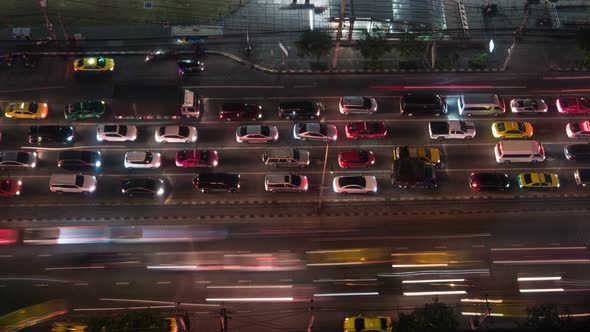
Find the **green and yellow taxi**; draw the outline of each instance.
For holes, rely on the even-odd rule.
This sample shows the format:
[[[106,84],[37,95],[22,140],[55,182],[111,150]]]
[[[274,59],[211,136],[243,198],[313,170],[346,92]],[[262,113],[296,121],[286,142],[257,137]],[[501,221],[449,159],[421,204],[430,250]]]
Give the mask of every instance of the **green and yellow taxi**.
[[[526,189],[549,190],[554,190],[560,187],[560,182],[557,174],[551,173],[522,173],[517,176],[517,180],[520,188]]]
[[[75,59],[74,64],[74,70],[77,72],[96,72],[113,71],[115,67],[115,63],[114,59],[110,58],[100,57],[87,57]]]
[[[64,115],[66,120],[76,120],[92,118],[99,118],[103,116],[105,112],[106,106],[104,101],[100,100],[92,100],[88,101],[82,101],[70,104],[65,106]]]
[[[42,103],[34,101],[15,101],[7,104],[5,111],[5,115],[7,118],[26,119],[42,119],[47,117],[48,111],[48,107],[47,103]]]
[[[344,332],[361,332],[365,331],[378,332],[392,332],[392,321],[390,317],[386,316],[371,316],[369,317],[357,316],[355,317],[349,317],[344,320]]]
[[[510,139],[517,139],[528,138],[532,137],[533,133],[533,129],[532,125],[528,122],[518,121],[504,121],[500,122],[496,122],[492,124],[492,133],[495,138]]]

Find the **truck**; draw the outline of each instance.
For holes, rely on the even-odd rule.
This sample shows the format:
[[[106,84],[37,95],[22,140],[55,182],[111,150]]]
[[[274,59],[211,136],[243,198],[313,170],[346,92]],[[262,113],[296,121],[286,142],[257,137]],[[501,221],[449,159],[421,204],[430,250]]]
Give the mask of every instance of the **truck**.
[[[401,159],[395,159],[393,162],[391,174],[391,184],[400,188],[427,188],[432,189],[438,187],[436,173],[433,165],[418,159],[403,158]]]
[[[174,120],[178,119],[187,120],[198,120],[204,109],[204,105],[202,99],[195,91],[175,85],[158,85],[116,84],[114,90],[111,108],[114,118],[118,120]]]
[[[452,120],[448,121],[433,121],[429,123],[429,133],[431,139],[471,139],[475,137],[476,133],[475,126],[473,122],[464,121],[460,120]]]
[[[432,164],[435,166],[441,166],[441,154],[439,149],[437,148],[426,146],[396,146],[393,150],[393,160],[403,159],[406,158],[420,160],[426,163]]]

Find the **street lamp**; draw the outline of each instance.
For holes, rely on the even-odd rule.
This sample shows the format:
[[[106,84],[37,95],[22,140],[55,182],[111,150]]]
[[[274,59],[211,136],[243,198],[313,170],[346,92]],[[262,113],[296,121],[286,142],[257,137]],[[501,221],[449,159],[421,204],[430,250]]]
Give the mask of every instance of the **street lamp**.
[[[493,40],[494,39],[490,39],[489,43],[488,47],[489,45],[489,52],[492,53],[493,53],[494,47],[495,49],[495,44]]]

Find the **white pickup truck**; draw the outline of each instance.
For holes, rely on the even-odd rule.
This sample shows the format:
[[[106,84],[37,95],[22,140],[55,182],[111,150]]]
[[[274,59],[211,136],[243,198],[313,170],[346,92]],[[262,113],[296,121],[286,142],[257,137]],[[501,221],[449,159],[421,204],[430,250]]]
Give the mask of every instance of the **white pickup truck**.
[[[475,137],[476,131],[474,123],[472,122],[456,120],[451,120],[449,121],[435,121],[429,122],[429,133],[431,139],[471,139]]]

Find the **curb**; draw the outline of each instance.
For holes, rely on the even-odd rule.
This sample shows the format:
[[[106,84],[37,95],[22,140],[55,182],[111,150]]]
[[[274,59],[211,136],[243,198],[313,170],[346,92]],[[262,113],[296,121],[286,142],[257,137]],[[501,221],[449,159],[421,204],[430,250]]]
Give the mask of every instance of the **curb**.
[[[590,72],[590,67],[578,67],[576,66],[570,67],[552,66],[551,69],[552,71],[567,72]]]

